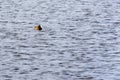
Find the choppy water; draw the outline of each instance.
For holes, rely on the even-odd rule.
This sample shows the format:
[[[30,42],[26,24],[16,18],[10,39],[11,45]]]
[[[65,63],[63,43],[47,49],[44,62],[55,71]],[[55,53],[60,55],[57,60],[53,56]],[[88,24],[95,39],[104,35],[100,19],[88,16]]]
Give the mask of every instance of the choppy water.
[[[120,0],[0,0],[0,80],[120,80]],[[37,25],[40,24],[44,27],[42,31],[36,31],[33,29],[35,25]]]

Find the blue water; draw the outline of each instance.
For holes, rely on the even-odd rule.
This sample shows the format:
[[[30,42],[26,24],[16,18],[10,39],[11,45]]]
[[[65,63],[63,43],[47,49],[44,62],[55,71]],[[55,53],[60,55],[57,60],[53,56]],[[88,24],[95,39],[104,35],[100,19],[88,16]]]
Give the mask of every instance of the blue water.
[[[0,0],[0,80],[120,80],[120,37],[120,1],[118,0],[61,0]],[[38,25],[42,25],[43,31],[38,31],[34,30],[34,26]]]

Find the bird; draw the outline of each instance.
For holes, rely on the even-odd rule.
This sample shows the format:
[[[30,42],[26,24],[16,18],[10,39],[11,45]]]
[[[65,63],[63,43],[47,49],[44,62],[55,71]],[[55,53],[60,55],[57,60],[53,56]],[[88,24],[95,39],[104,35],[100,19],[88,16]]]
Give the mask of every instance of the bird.
[[[42,29],[41,25],[37,25],[39,26],[35,26],[34,29],[35,30],[42,30]]]

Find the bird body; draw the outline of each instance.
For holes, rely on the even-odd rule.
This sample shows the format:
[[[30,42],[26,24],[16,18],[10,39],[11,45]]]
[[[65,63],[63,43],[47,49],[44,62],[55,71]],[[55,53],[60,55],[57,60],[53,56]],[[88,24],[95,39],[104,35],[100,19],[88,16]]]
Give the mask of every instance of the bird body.
[[[39,24],[38,26],[36,26],[35,25],[34,30],[42,30],[42,28]]]

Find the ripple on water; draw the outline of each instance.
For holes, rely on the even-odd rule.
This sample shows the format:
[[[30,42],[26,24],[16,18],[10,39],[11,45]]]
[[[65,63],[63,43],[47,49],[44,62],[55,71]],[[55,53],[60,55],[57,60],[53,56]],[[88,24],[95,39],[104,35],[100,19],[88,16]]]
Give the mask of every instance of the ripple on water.
[[[119,80],[119,40],[119,23],[120,25],[119,18],[119,14],[118,5],[120,2],[116,0],[115,1],[111,0],[107,2],[104,0],[100,1],[87,1],[89,0],[83,1],[79,0],[69,1],[65,0],[61,1],[57,0],[49,0],[43,1],[33,0],[32,2],[28,0],[24,1],[25,0],[11,0],[13,1],[8,0],[0,1],[0,12],[1,10],[0,17],[0,79],[3,80]],[[44,30],[40,31],[34,30],[34,25],[42,24]]]

